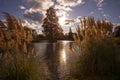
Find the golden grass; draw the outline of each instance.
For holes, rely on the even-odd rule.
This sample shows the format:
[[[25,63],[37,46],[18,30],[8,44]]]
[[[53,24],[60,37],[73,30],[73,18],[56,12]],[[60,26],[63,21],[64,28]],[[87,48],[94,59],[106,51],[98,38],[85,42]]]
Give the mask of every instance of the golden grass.
[[[75,37],[75,41],[80,42],[81,42],[83,38],[85,40],[83,41],[88,40],[97,40],[102,39],[108,36],[107,34],[108,32],[112,33],[112,28],[113,24],[111,22],[107,22],[107,21],[103,19],[104,20],[99,20],[95,21],[93,17],[88,17],[86,18],[85,16],[84,18],[80,20],[80,26],[78,26],[77,30],[76,28],[77,32],[77,36]],[[79,38],[82,37],[82,39]]]
[[[120,61],[117,60],[117,56],[120,56],[120,52],[119,47],[116,43],[111,37],[111,35],[107,35],[107,31],[112,32],[112,23],[108,22],[105,20],[101,20],[95,21],[93,17],[88,17],[80,20],[80,25],[77,29],[77,36],[75,36],[75,40],[77,44],[76,47],[77,45],[80,49],[78,54],[79,54],[78,60],[77,58],[75,61],[75,66],[72,66],[72,69],[71,69],[73,73],[72,73],[75,78],[83,80],[92,80],[97,76],[97,78],[93,80],[109,80],[110,78],[108,77],[114,76],[111,78],[113,80],[117,78],[120,79],[120,77],[118,76],[120,72],[120,69],[118,68],[120,65],[119,66]],[[91,79],[90,77],[91,75]],[[106,79],[103,79],[104,78]]]
[[[3,13],[5,14],[5,22],[0,21],[5,25],[3,26],[5,26],[7,30],[2,30],[2,28],[0,29],[1,33],[2,37],[1,35],[0,42],[0,48],[3,52],[2,53],[12,50],[14,47],[15,52],[20,52],[17,50],[20,50],[20,48],[23,48],[25,49],[21,49],[24,51],[22,52],[26,52],[26,49],[25,48],[27,48],[26,44],[29,44],[32,40],[32,33],[30,29],[27,33],[25,30],[23,26],[22,27],[22,23],[20,19],[18,20],[13,16],[7,13]]]
[[[3,28],[0,28],[0,55],[0,80],[46,80],[46,72],[43,66],[42,67],[43,63],[41,63],[39,59],[36,55],[32,46],[31,42],[33,38],[32,35],[32,31],[31,29],[27,30],[24,28],[20,19],[17,19],[13,16],[7,13],[4,13],[5,17],[5,22],[2,22],[1,20],[0,26],[4,27]],[[8,29],[7,30],[3,30],[3,29],[4,28]]]

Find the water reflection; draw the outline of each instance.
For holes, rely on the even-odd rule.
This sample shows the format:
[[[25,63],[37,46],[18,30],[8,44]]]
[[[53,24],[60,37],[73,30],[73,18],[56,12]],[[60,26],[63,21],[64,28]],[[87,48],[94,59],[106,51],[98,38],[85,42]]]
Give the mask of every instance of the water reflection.
[[[55,44],[54,42],[53,44],[51,43],[49,44],[47,44],[47,46],[45,54],[45,61],[47,65],[49,72],[50,72],[51,80],[53,79],[54,80],[59,80],[59,74],[57,68],[58,70],[58,65],[57,64],[59,61],[59,55],[57,51],[59,51],[59,47],[61,46],[57,46],[57,48]],[[55,46],[56,48],[55,50]]]
[[[60,55],[61,60],[59,61],[64,61],[62,62],[66,63],[66,53],[64,49],[61,51],[61,57]]]
[[[39,43],[35,44],[35,49],[39,51],[36,52],[39,53],[40,56],[46,64],[47,67],[50,73],[50,79],[48,80],[64,80],[65,76],[67,76],[69,73],[69,65],[68,67],[69,62],[72,58],[70,54],[73,52],[69,50],[71,49],[71,47],[73,43],[74,42],[66,41],[59,41],[55,43],[49,43],[45,42],[43,43]]]

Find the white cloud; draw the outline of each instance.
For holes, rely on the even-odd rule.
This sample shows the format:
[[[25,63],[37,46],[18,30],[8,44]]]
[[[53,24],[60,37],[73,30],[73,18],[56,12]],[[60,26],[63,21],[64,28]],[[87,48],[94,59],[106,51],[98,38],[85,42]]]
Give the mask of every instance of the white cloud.
[[[80,20],[84,20],[83,19],[88,17],[83,16],[79,16],[76,18],[76,22],[80,22]]]
[[[24,6],[20,5],[18,7],[22,10],[26,9]]]
[[[94,13],[95,12],[91,11],[90,14],[93,15]]]
[[[61,19],[62,17],[66,17],[67,18],[69,16],[68,12],[72,11],[72,8],[78,5],[81,5],[84,4],[83,0],[56,0],[56,3],[54,8],[58,11],[56,12],[59,17]],[[73,21],[71,22],[71,20],[70,21],[69,20],[64,21],[65,23],[64,26],[72,26],[74,23]],[[66,22],[66,21],[68,21]]]
[[[54,5],[54,2],[51,0],[27,0],[28,4],[30,7],[29,9],[26,9],[23,15],[24,17],[30,19],[34,21],[41,22],[42,22],[43,17],[45,16],[46,10],[50,7]]]
[[[45,11],[47,9],[51,6],[55,4],[54,3],[52,0],[28,0],[29,5],[30,3],[31,8],[36,9],[41,11]]]
[[[22,24],[24,26],[26,26],[30,28],[35,29],[36,24],[32,23],[33,24],[30,23],[26,20],[24,20]]]
[[[94,1],[98,3],[97,4],[98,10],[103,12],[104,11],[103,7],[104,3],[104,0],[96,0]]]
[[[35,12],[39,13],[37,12],[42,12],[43,16],[45,16],[46,11],[49,7],[53,6],[57,11],[57,13],[56,11],[57,15],[62,17],[63,16],[68,16],[67,12],[72,11],[72,9],[71,8],[76,6],[79,5],[83,4],[83,1],[81,0],[56,0],[56,4],[53,0],[27,0],[29,5],[30,5],[31,8],[26,10],[24,16],[28,18],[31,17],[29,18],[33,18],[32,20],[34,20],[37,18],[34,19],[33,16],[32,16],[34,12],[35,15]]]
[[[98,8],[98,10],[103,11],[103,8]]]
[[[74,19],[68,19],[66,20],[65,21],[65,26],[69,26],[74,25],[75,21]]]
[[[98,3],[97,4],[98,7],[103,7],[104,0],[97,0]]]
[[[120,18],[120,16],[117,17]]]
[[[40,34],[41,34],[43,29],[42,29],[41,25],[40,25],[36,23],[31,23],[26,20],[25,19],[22,23],[22,25],[27,27],[30,28],[35,29],[39,35]]]
[[[21,5],[18,7],[22,10],[26,10],[25,11],[23,15],[26,19],[25,21],[24,19],[23,26],[25,26],[38,30],[37,32],[41,33],[43,32],[41,32],[43,28],[41,27],[41,23],[42,23],[44,16],[45,18],[46,11],[48,8],[52,6],[56,11],[56,13],[58,17],[63,19],[64,18],[68,20],[65,20],[65,25],[61,26],[61,27],[66,30],[63,31],[67,31],[69,28],[70,27],[74,25],[75,24],[75,20],[71,19],[67,19],[68,15],[69,16],[68,12],[72,11],[72,8],[76,6],[84,4],[83,0],[27,0],[28,5],[27,5],[28,7],[27,8]],[[30,20],[32,21],[29,21]]]
[[[97,5],[98,9],[101,13],[102,15],[103,13],[103,17],[108,18],[112,17],[111,16],[109,14],[105,13],[103,6],[105,4],[105,0],[94,0],[97,1]]]
[[[26,9],[23,16],[28,19],[30,19],[36,22],[37,22],[41,23],[43,19],[45,16],[46,11],[49,7],[53,6],[52,7],[56,9],[56,13],[59,18],[65,18],[65,19],[69,16],[68,12],[72,11],[72,8],[76,6],[84,4],[83,0],[27,0],[28,4],[30,7],[29,9]],[[67,23],[70,25],[72,25],[75,23],[73,21],[69,21],[68,19]]]
[[[63,6],[57,4],[56,6],[55,4],[55,9],[60,10],[67,11],[71,11],[73,10],[69,7]]]
[[[73,7],[84,3],[83,2],[82,0],[57,0],[57,1],[60,5],[65,6]]]
[[[23,15],[25,18],[30,19],[36,22],[42,22],[43,16],[42,12],[40,11],[33,10],[32,8],[30,9],[25,11],[25,13]]]
[[[103,17],[108,18],[112,17],[108,14],[103,14]]]

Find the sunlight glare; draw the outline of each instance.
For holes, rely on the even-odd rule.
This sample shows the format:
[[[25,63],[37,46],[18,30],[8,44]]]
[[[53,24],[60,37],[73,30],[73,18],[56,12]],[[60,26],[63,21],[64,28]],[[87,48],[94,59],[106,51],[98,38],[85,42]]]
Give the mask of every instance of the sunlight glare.
[[[66,18],[64,14],[63,16],[59,18],[59,23],[62,27],[65,23]]]
[[[66,62],[66,54],[64,50],[62,50],[62,55],[61,55],[63,62]]]

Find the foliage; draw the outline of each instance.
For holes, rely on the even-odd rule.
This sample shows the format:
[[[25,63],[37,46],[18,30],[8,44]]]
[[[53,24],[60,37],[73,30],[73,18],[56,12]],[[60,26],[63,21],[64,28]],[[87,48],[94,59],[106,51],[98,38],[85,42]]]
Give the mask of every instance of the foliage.
[[[43,64],[39,61],[41,60],[37,60],[37,57],[34,57],[31,55],[28,56],[19,54],[11,55],[13,54],[7,54],[4,58],[0,59],[0,80],[46,80],[46,78],[47,78],[45,74],[46,74],[44,67],[42,66]]]
[[[33,38],[32,39],[32,34],[31,29],[27,30],[22,26],[22,23],[20,19],[18,20],[13,16],[7,13],[3,13],[5,14],[5,22],[0,21],[0,53],[0,80],[46,80],[47,76],[46,78],[45,72],[46,72],[41,61],[40,61],[38,56],[34,53],[34,50],[32,46],[31,42]]]
[[[1,21],[4,26],[5,27],[1,28],[0,27],[1,35],[2,35],[0,39],[0,48],[2,51],[2,53],[9,51],[14,51],[15,49],[18,53],[19,52],[18,49],[20,48],[24,51],[22,52],[27,52],[23,50],[26,50],[21,48],[26,48],[25,47],[25,45],[29,44],[32,40],[32,33],[30,29],[27,34],[26,31],[25,32],[23,25],[22,27],[22,23],[20,19],[18,20],[13,16],[7,13],[3,13],[5,14],[5,22],[3,22]],[[3,28],[6,28],[5,31]],[[24,47],[23,46],[23,44],[25,44]]]
[[[58,16],[57,18],[55,10],[51,7],[47,10],[46,17],[43,21],[43,23],[42,27],[44,28],[43,33],[45,34],[46,38],[50,40],[55,39],[60,39],[63,35],[63,31],[58,22]]]
[[[75,36],[75,40],[77,43],[76,47],[77,46],[80,47],[79,54],[78,60],[77,58],[75,61],[75,67],[73,64],[71,71],[73,74],[72,76],[78,79],[87,80],[110,80],[111,77],[111,80],[118,79],[120,79],[119,75],[120,73],[120,69],[117,67],[120,67],[120,61],[118,60],[120,56],[120,52],[119,45],[108,35],[106,35],[108,31],[111,31],[112,29],[112,24],[103,20],[94,21],[94,18],[90,17],[87,18],[84,18],[79,21],[81,21],[81,25],[78,29],[77,27],[77,36]]]

